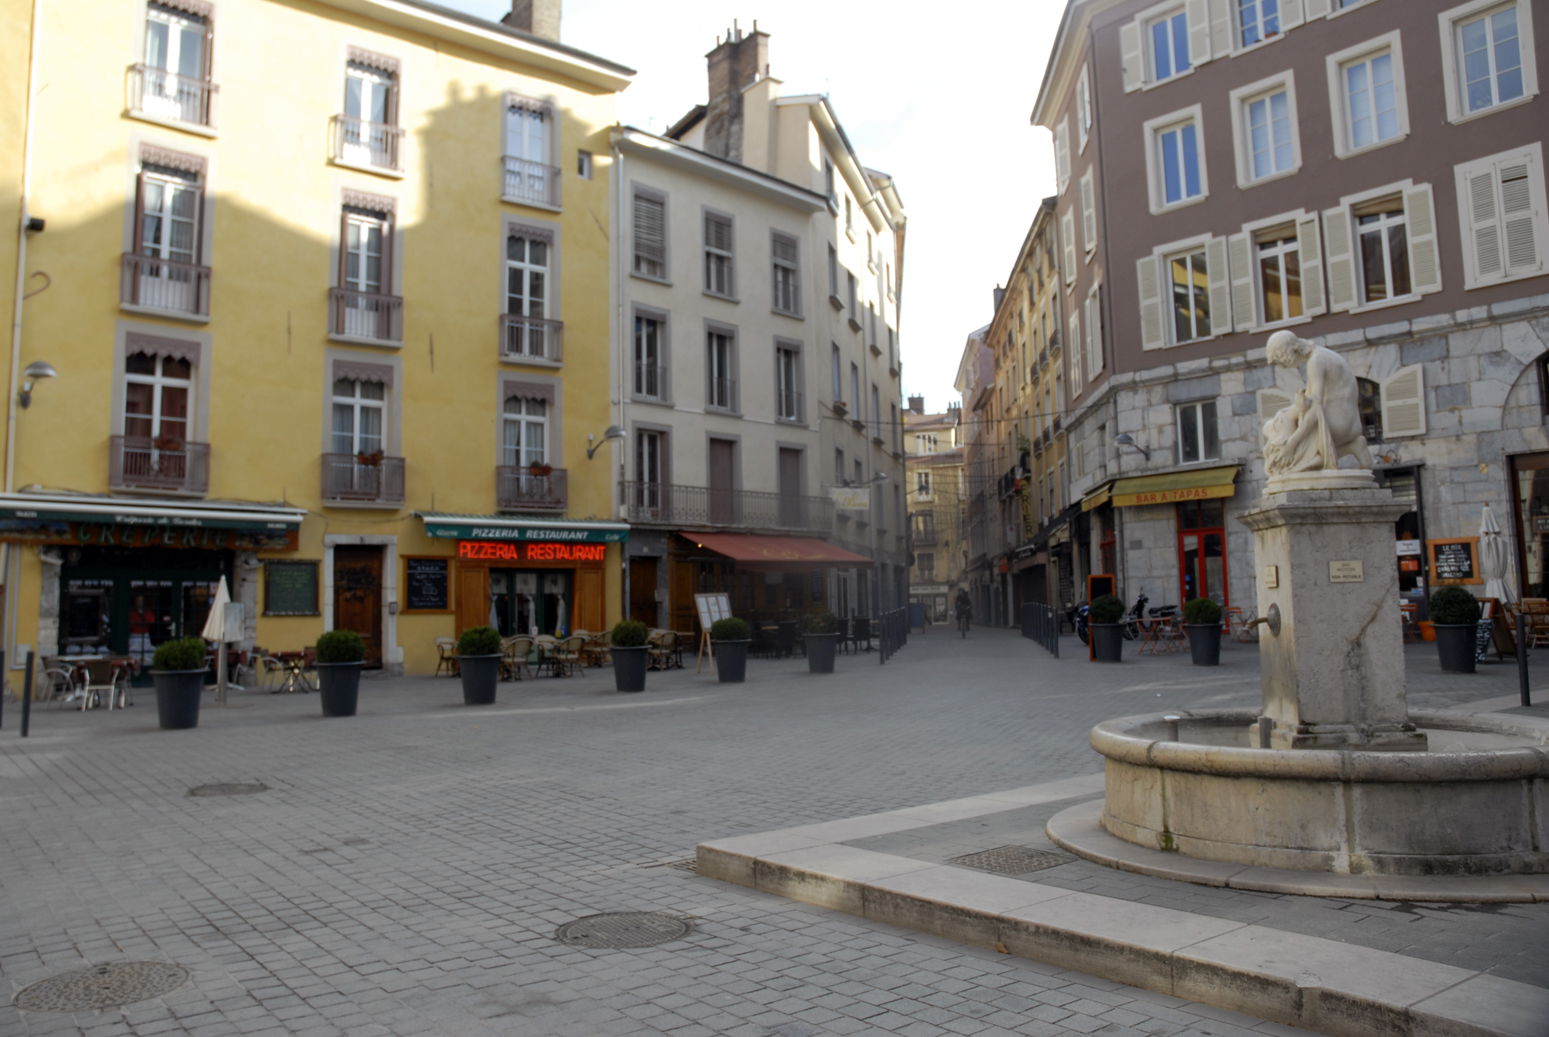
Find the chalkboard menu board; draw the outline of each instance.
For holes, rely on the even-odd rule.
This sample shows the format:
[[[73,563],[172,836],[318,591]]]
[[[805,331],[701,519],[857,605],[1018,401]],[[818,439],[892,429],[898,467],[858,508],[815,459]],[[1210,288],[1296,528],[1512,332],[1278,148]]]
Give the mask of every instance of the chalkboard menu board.
[[[449,607],[449,560],[444,558],[405,557],[405,611],[446,611]]]
[[[318,563],[314,561],[266,561],[265,566],[265,598],[264,611],[266,615],[315,615],[319,614],[318,581]]]
[[[1439,585],[1482,582],[1477,563],[1477,537],[1429,540],[1432,584]]]

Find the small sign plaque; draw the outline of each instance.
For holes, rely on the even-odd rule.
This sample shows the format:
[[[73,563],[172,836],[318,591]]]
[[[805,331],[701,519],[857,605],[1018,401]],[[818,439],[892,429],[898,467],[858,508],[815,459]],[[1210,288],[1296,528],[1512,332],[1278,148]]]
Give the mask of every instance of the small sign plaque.
[[[1329,569],[1329,579],[1331,583],[1355,583],[1364,582],[1363,565],[1362,560],[1332,560],[1328,563]]]
[[[1279,584],[1278,565],[1266,565],[1264,571],[1264,582],[1266,589],[1278,589]]]

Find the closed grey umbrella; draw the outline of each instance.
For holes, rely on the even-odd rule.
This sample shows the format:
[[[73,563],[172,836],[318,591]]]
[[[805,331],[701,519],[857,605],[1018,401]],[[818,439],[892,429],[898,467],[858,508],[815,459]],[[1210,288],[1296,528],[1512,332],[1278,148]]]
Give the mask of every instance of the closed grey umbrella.
[[[1508,570],[1508,551],[1502,531],[1488,504],[1483,506],[1479,536],[1481,575],[1485,581],[1485,596],[1495,598],[1503,604],[1517,600]]]

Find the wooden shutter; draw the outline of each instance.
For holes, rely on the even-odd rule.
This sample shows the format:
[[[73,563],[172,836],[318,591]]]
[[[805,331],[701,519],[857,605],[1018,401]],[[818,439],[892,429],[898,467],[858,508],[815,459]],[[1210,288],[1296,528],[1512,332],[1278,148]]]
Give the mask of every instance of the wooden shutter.
[[[1231,289],[1233,327],[1238,331],[1249,331],[1256,322],[1255,293],[1254,289],[1255,269],[1252,242],[1246,233],[1230,235],[1227,241]]]
[[[1258,414],[1260,427],[1282,409],[1292,404],[1293,394],[1277,388],[1268,388],[1257,391]]]
[[[1057,193],[1063,193],[1070,177],[1069,120],[1068,116],[1061,118],[1055,129],[1056,170],[1057,178]]]
[[[1303,316],[1310,317],[1324,314],[1327,309],[1323,280],[1323,261],[1318,217],[1315,213],[1301,216],[1296,221],[1302,296]]]
[[[1089,127],[1095,122],[1090,71],[1089,66],[1083,65],[1077,85],[1078,95],[1076,117],[1079,145],[1077,150],[1084,151],[1089,135]]]
[[[1324,18],[1328,16],[1330,9],[1330,0],[1304,0],[1303,4],[1305,15],[1305,20],[1309,21],[1316,18]]]
[[[1158,271],[1159,258],[1155,256],[1145,256],[1137,261],[1137,287],[1139,299],[1141,344],[1144,351],[1166,347],[1165,329],[1163,323],[1163,302],[1160,291]]]
[[[1381,383],[1381,407],[1384,439],[1425,435],[1427,428],[1424,394],[1423,365],[1416,364],[1402,368]]]
[[[1061,219],[1061,230],[1063,249],[1064,265],[1063,276],[1065,284],[1069,285],[1074,282],[1076,273],[1076,251],[1073,213],[1067,209]]]
[[[1070,318],[1069,325],[1069,341],[1066,352],[1072,366],[1072,381],[1078,393],[1083,382],[1082,373],[1085,351],[1081,333],[1081,324],[1079,312],[1073,312]]]
[[[1304,19],[1303,0],[1281,0],[1279,14],[1281,31],[1284,32],[1302,24]]]
[[[1457,168],[1458,195],[1464,211],[1463,225],[1467,230],[1473,282],[1486,283],[1499,279],[1505,270],[1502,252],[1500,208],[1497,187],[1497,171],[1493,162],[1488,162]]]
[[[1439,291],[1442,287],[1432,190],[1429,184],[1420,184],[1405,190],[1403,196],[1407,225],[1407,235],[1412,291],[1417,294],[1426,294]]]
[[[1211,21],[1208,0],[1188,0],[1186,7],[1189,43],[1189,57],[1191,66],[1198,66],[1211,60]]]
[[[1500,211],[1504,232],[1505,274],[1510,277],[1543,270],[1543,244],[1536,239],[1542,216],[1542,203],[1535,204],[1534,182],[1541,183],[1541,170],[1538,178],[1534,176],[1536,151],[1529,151],[1510,158],[1498,164],[1498,180],[1500,187]]]
[[[1094,379],[1103,368],[1102,322],[1100,308],[1100,290],[1094,290],[1089,296],[1086,303],[1087,317],[1087,372],[1088,380]]]
[[[1232,0],[1208,0],[1210,23],[1210,44],[1213,57],[1224,57],[1232,53],[1234,32],[1233,4]]]
[[[1323,211],[1323,228],[1328,295],[1327,304],[1331,312],[1350,311],[1356,304],[1356,274],[1353,250],[1351,217],[1347,207],[1339,206]]]
[[[1093,172],[1089,170],[1080,178],[1080,198],[1082,222],[1083,245],[1088,255],[1096,249],[1096,233],[1094,187]]]
[[[633,201],[633,225],[635,269],[640,272],[641,262],[658,264],[665,271],[666,256],[665,239],[665,204],[661,199],[637,194]]]
[[[1210,311],[1210,331],[1212,335],[1225,335],[1233,330],[1231,297],[1232,287],[1228,255],[1229,249],[1226,237],[1217,236],[1210,238],[1206,248],[1208,271],[1208,292]]]
[[[1120,35],[1123,87],[1126,92],[1137,90],[1143,85],[1145,78],[1145,68],[1142,44],[1142,28],[1138,21],[1130,21],[1121,26]]]

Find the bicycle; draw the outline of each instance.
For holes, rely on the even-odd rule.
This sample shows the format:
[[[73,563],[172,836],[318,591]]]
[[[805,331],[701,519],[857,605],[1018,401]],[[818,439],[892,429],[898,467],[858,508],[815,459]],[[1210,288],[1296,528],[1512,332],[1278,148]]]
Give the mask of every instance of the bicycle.
[[[966,638],[971,622],[971,612],[967,610],[960,610],[957,617],[960,634],[961,638]]]

